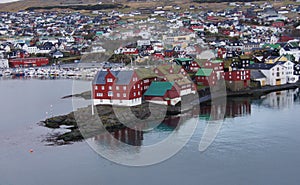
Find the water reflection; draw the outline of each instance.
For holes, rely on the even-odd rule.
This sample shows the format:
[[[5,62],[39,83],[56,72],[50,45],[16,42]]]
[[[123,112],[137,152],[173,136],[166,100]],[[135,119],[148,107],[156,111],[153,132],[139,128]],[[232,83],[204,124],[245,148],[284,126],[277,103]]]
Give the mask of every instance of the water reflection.
[[[132,146],[144,146],[144,136],[148,134],[149,135],[153,134],[160,133],[159,135],[151,139],[151,141],[147,141],[147,145],[155,144],[157,142],[164,139],[169,136],[172,132],[180,130],[181,126],[187,122],[188,120],[197,118],[199,110],[195,107],[194,109],[188,111],[183,114],[176,116],[169,116],[165,118],[163,122],[153,129],[145,131],[144,127],[145,128],[150,128],[151,123],[147,122],[140,124],[142,123],[136,124],[135,129],[129,128],[124,128],[113,131],[109,133],[105,132],[101,133],[92,139],[98,144],[105,145],[109,146],[110,149],[117,148],[120,146],[120,142],[125,143]]]
[[[95,145],[99,145],[104,146],[111,151],[115,151],[116,150],[124,152],[124,151],[129,152],[129,151],[123,148],[120,148],[120,142],[125,143],[132,146],[136,146],[136,150],[129,153],[137,153],[140,151],[140,147],[154,144],[164,139],[174,132],[179,132],[189,121],[197,116],[200,120],[204,120],[206,124],[219,120],[223,121],[227,118],[231,118],[249,116],[251,115],[252,105],[256,105],[263,106],[267,108],[274,108],[278,109],[289,108],[296,102],[300,102],[300,95],[299,88],[295,90],[289,90],[278,92],[274,92],[256,99],[249,97],[228,98],[226,104],[217,102],[213,105],[206,103],[200,105],[200,110],[196,108],[178,116],[172,116],[168,117],[157,127],[152,130],[147,131],[143,131],[143,128],[139,128],[135,129],[125,128],[109,133],[104,133],[93,138],[92,141]],[[138,127],[149,127],[146,122],[145,124],[139,124]],[[225,115],[219,114],[225,109]],[[198,123],[203,124],[203,121]]]
[[[253,99],[253,103],[259,106],[263,106],[269,108],[280,109],[291,108],[294,104],[294,103],[298,101],[299,103],[299,89],[290,89],[292,90],[287,90],[283,91],[273,92],[261,97],[260,99],[254,100]]]
[[[224,103],[219,103],[221,104],[216,103],[215,105],[211,105],[210,103],[201,104],[200,109],[200,119],[209,120],[218,120],[225,118],[232,118],[237,117],[246,116],[251,114],[251,98],[247,97],[244,97],[240,98],[228,98],[226,104]],[[225,115],[223,117],[220,117],[220,110],[224,109],[225,107]]]

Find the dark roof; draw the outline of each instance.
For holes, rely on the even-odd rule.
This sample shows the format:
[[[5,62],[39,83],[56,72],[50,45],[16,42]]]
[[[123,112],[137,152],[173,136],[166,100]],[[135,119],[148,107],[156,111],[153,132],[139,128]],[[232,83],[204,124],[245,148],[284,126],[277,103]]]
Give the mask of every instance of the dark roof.
[[[119,85],[128,85],[130,82],[134,73],[134,71],[120,71],[119,73],[118,71],[116,84]]]
[[[134,73],[134,71],[130,71],[132,70],[128,71],[110,71],[116,78],[117,79],[115,83],[117,85],[128,85],[130,82]],[[96,75],[94,79],[93,84],[97,84],[101,85],[102,84],[106,84],[106,82],[105,78],[108,73],[108,71],[99,71]]]
[[[257,70],[251,70],[251,79],[257,79],[266,78],[266,77],[261,71]]]
[[[262,69],[266,70],[270,69],[276,65],[278,64],[271,64],[259,63],[255,63],[253,64],[252,64],[245,68],[252,69]]]
[[[96,75],[94,79],[93,84],[97,84],[101,85],[102,84],[106,84],[106,82],[105,78],[108,73],[108,71],[98,71],[98,73]],[[120,72],[118,71],[111,71],[111,72],[114,76],[118,76],[116,75]]]

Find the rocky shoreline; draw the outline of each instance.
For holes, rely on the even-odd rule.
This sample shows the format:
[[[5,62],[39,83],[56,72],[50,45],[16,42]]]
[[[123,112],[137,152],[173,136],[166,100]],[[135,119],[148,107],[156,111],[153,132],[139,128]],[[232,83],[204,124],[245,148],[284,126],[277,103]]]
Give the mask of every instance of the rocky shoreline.
[[[156,123],[160,123],[161,121],[172,117],[195,108],[198,105],[194,105],[190,102],[195,102],[197,96],[184,96],[185,102],[189,102],[185,105],[179,104],[175,106],[167,106],[154,104],[145,102],[141,105],[132,107],[122,107],[107,105],[99,105],[95,106],[94,110],[95,114],[92,116],[92,107],[90,106],[83,108],[81,108],[66,115],[62,115],[53,117],[41,122],[43,126],[52,129],[58,129],[66,127],[69,129],[69,132],[62,134],[55,134],[47,138],[46,141],[49,141],[53,143],[65,143],[81,141],[85,138],[90,138],[96,136],[104,131],[108,131],[112,132],[119,129],[129,127],[134,127],[138,126],[143,125],[143,127],[151,122]],[[70,97],[82,97],[79,95],[67,96]]]
[[[162,120],[179,115],[186,111],[199,108],[199,104],[210,101],[214,98],[226,97],[239,97],[243,96],[254,97],[259,97],[272,92],[300,88],[300,82],[293,84],[288,84],[280,86],[268,86],[260,88],[252,89],[236,92],[227,92],[227,94],[219,94],[215,92],[213,98],[212,96],[211,89],[206,89],[199,92],[199,96],[189,96],[183,97],[184,102],[189,102],[183,105],[180,103],[175,106],[165,106],[153,104],[145,102],[141,105],[128,108],[129,107],[121,107],[106,105],[101,105],[95,106],[95,115],[92,115],[92,107],[90,106],[76,110],[66,115],[56,116],[42,121],[42,125],[51,129],[58,129],[66,126],[70,131],[63,134],[57,134],[50,137],[46,140],[56,143],[68,144],[67,143],[80,141],[84,139],[93,137],[105,131],[113,131],[130,126],[130,124],[139,125],[145,125],[144,120],[155,122],[156,121],[160,122]],[[92,93],[88,92],[67,96],[62,98],[80,97],[86,99],[90,99]],[[156,115],[150,119],[151,115]]]

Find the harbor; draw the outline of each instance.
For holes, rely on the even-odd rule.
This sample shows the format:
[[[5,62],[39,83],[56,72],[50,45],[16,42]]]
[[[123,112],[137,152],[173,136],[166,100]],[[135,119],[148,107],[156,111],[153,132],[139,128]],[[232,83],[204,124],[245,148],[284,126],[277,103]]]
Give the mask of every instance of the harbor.
[[[100,63],[81,63],[75,64],[77,63],[70,64],[56,65],[40,67],[20,68],[12,68],[0,69],[0,79],[4,80],[7,79],[24,78],[28,79],[32,78],[37,79],[68,79],[89,80],[93,80],[95,76],[99,70],[105,70],[105,68],[109,67],[115,69],[113,70],[118,70],[122,69],[122,65],[113,65],[107,62],[104,62]]]

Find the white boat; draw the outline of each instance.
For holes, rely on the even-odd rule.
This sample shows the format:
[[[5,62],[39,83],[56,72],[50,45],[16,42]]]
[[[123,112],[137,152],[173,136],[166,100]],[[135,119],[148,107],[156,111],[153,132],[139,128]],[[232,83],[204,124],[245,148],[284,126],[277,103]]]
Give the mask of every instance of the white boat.
[[[12,75],[12,71],[8,69],[7,69],[3,71],[3,76],[8,77]]]
[[[69,71],[66,73],[67,77],[75,77],[76,75],[75,71],[69,70],[71,71]]]

